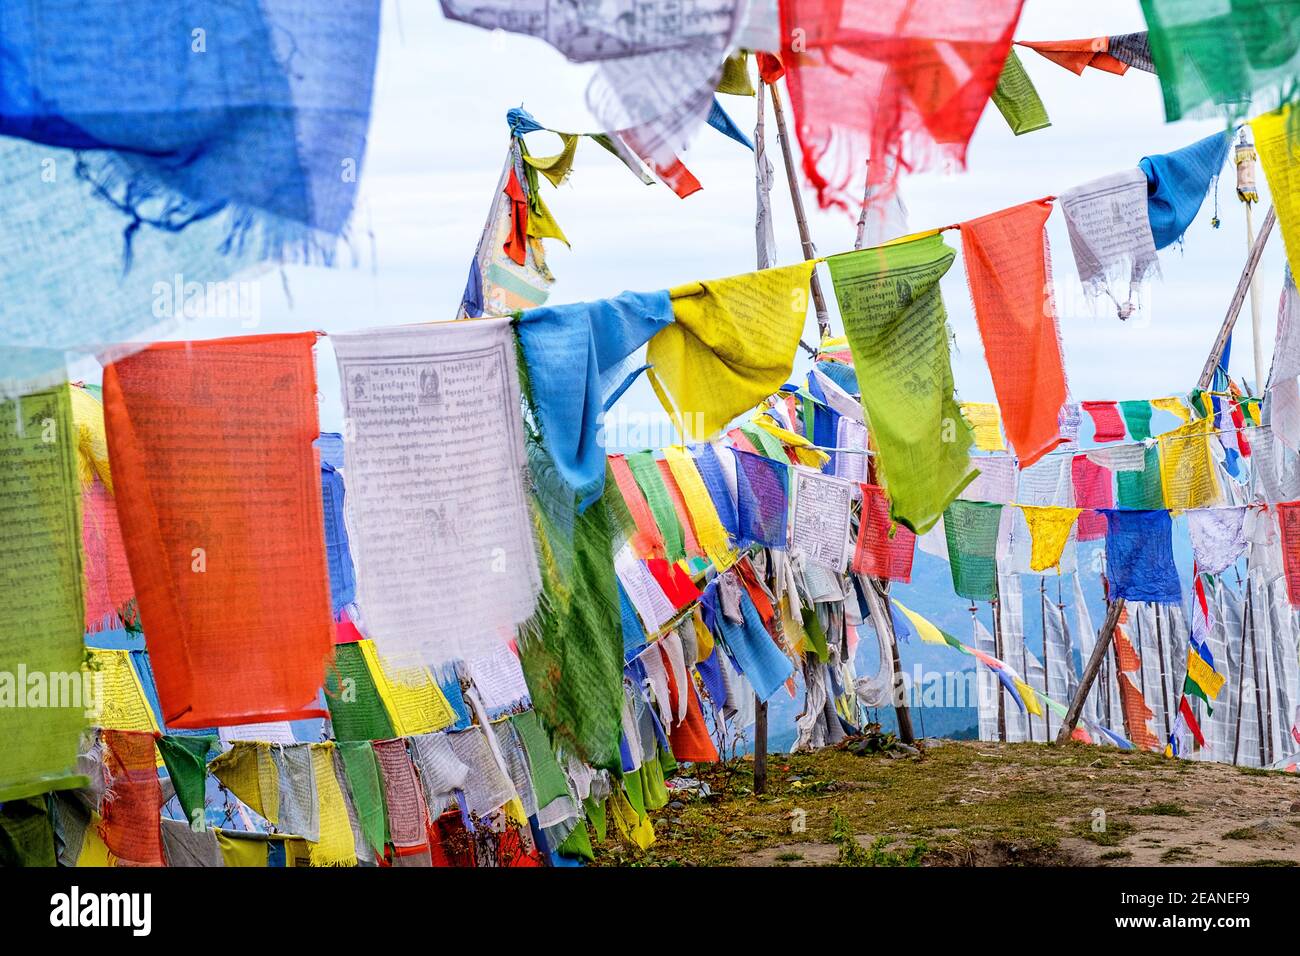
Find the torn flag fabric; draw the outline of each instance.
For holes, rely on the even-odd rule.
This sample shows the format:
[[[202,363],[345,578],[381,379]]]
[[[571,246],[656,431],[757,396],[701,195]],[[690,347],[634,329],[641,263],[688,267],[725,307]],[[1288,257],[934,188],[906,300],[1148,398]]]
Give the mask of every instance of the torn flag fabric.
[[[334,629],[325,556],[319,464],[313,443],[319,433],[314,356],[315,332],[157,344],[108,366],[104,374],[105,413],[118,511],[165,725],[202,730],[213,726],[325,716],[315,702],[333,646]]]
[[[1049,202],[1042,200],[1017,206],[961,224],[963,258],[979,330],[1007,436],[1023,470],[1064,441],[1059,429],[1059,412],[1068,395],[1047,255],[1046,221],[1052,209]]]
[[[1106,36],[1069,40],[1031,41],[1016,41],[1016,45],[1028,48],[1077,75],[1081,75],[1088,67],[1122,76],[1131,66],[1149,72],[1153,71],[1149,61],[1146,32],[1110,37]]]
[[[780,4],[782,52],[805,174],[816,191],[821,208],[835,206],[857,214],[868,182],[886,199],[893,191],[891,170],[919,171],[935,167],[944,158],[963,166],[967,144],[994,89],[1008,54],[1023,0],[784,0]]]
[[[1139,293],[1148,276],[1159,273],[1159,264],[1148,211],[1147,195],[1148,179],[1140,169],[1135,168],[1096,179],[1063,192],[1058,200],[1064,216],[1079,277],[1086,293],[1092,296],[1107,295],[1115,305],[1118,317],[1125,320],[1139,308]]]
[[[893,518],[921,535],[939,520],[945,507],[978,475],[968,456],[973,437],[956,404],[945,311],[939,281],[952,264],[955,253],[937,234],[910,241],[831,257],[828,263],[852,352],[863,405],[879,455],[877,460],[880,482],[890,495]]]

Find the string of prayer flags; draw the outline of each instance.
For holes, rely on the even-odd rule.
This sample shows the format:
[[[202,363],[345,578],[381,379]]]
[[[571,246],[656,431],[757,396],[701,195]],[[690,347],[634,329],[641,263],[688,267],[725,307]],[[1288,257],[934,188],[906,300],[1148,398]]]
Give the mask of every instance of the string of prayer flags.
[[[69,388],[64,385],[0,404],[0,568],[6,607],[0,618],[0,659],[6,672],[0,678],[0,802],[86,785],[86,778],[75,773],[80,733],[86,722],[84,712],[90,701],[55,699],[48,684],[55,675],[81,673],[85,619],[79,524],[80,494]],[[21,684],[15,675],[25,669],[29,680]]]
[[[1180,603],[1181,591],[1172,551],[1172,523],[1168,510],[1130,511],[1112,509],[1103,512],[1108,523],[1106,539],[1106,574],[1109,585],[1109,598],[1158,603]]]
[[[921,171],[945,158],[962,167],[968,142],[1002,72],[1023,0],[919,0],[882,7],[873,0],[785,0],[779,6],[783,61],[805,173],[822,206],[858,211],[867,184],[883,198],[894,191],[894,169]]]
[[[1075,506],[1086,510],[1079,518],[1078,538],[1084,541],[1099,539],[1106,534],[1106,522],[1099,512],[1114,506],[1114,502],[1111,471],[1095,463],[1086,454],[1072,456],[1071,467]]]
[[[357,601],[365,610],[365,630],[388,664],[401,667],[473,657],[508,639],[535,612],[540,583],[523,482],[525,459],[514,343],[508,318],[381,329],[333,336],[350,435],[346,511],[357,568]]]
[[[1167,123],[1202,114],[1201,108],[1210,103],[1229,108],[1234,114],[1244,110],[1258,91],[1269,93],[1265,109],[1290,94],[1300,71],[1300,48],[1296,44],[1300,18],[1300,5],[1293,0],[1223,4],[1217,0],[1142,0],[1142,11],[1148,27],[1151,53],[1161,83]]]
[[[1009,50],[991,98],[1016,136],[1051,126],[1050,119],[1038,93],[1014,49]]]
[[[1243,507],[1222,507],[1190,510],[1186,512],[1189,533],[1196,565],[1201,573],[1219,575],[1234,563],[1246,549],[1245,522],[1247,509]]]
[[[878,478],[890,497],[893,518],[919,534],[929,530],[976,473],[967,457],[973,438],[955,400],[945,312],[939,285],[956,254],[937,234],[897,244],[832,257],[828,263],[854,360],[862,400],[876,445]]]
[[[876,485],[861,484],[862,504],[858,536],[853,558],[853,572],[881,579],[906,583],[910,582],[915,549],[916,536],[910,529],[894,523],[890,517],[888,499],[883,488]]]
[[[965,652],[966,648],[960,641],[943,631],[923,616],[907,607],[895,598],[891,602],[906,618],[922,641],[927,643],[952,647]]]
[[[160,810],[163,802],[155,761],[154,735],[150,733],[105,730],[100,733],[104,748],[105,791],[101,811],[100,835],[121,866],[163,866]]]
[[[609,397],[617,393],[627,377],[626,361],[633,353],[674,320],[668,292],[624,293],[614,298],[587,303],[529,309],[518,315],[516,330],[523,350],[532,398],[542,436],[564,482],[576,492],[585,508],[602,492],[605,474],[605,455],[599,440],[599,419]]]
[[[1094,297],[1107,295],[1115,305],[1119,319],[1127,319],[1138,307],[1137,299],[1142,285],[1150,275],[1159,274],[1159,264],[1147,206],[1147,177],[1140,169],[1135,168],[1087,182],[1063,192],[1058,201],[1064,215],[1080,280],[1087,294]]]
[[[848,566],[850,525],[853,496],[853,483],[802,467],[795,467],[793,471],[792,522],[790,537],[790,550],[801,555],[806,560],[842,575]]]
[[[666,460],[661,458],[655,461],[655,465],[660,475],[662,482],[673,508],[678,525],[681,531],[686,560],[698,560],[704,558],[704,552],[695,534],[690,513],[687,508],[684,497]]]
[[[1138,164],[1148,179],[1148,214],[1156,249],[1162,249],[1180,240],[1199,210],[1213,180],[1217,178],[1227,158],[1231,137],[1225,130],[1213,134],[1191,145],[1169,153],[1143,157]]]
[[[1124,419],[1121,417],[1117,403],[1112,401],[1083,401],[1082,406],[1083,410],[1088,413],[1094,423],[1094,443],[1105,443],[1123,440],[1126,433]]]
[[[735,541],[740,537],[736,495],[737,483],[736,460],[730,452],[721,457],[713,444],[697,446],[694,455],[695,464],[708,491],[719,518],[731,538]],[[729,463],[730,471],[724,470]]]
[[[1034,506],[1021,506],[1031,534],[1031,547],[1030,570],[1037,572],[1046,571],[1059,566],[1064,549],[1075,521],[1081,514],[1082,509]]]
[[[165,725],[200,730],[219,725],[325,716],[314,704],[333,645],[319,468],[312,443],[318,434],[313,333],[156,344],[107,366],[104,375],[105,413],[119,516]]]
[[[1081,75],[1089,67],[1105,72],[1123,76],[1131,66],[1149,72],[1155,72],[1150,62],[1147,33],[1139,33],[1068,40],[1036,41],[1015,41],[1016,45],[1028,48],[1077,75]]]
[[[1294,148],[1295,107],[1286,104],[1279,110],[1256,117],[1250,123],[1254,136],[1256,149],[1267,180],[1285,248],[1290,272],[1294,275],[1300,267],[1300,156]]]
[[[1145,441],[1151,437],[1150,429],[1153,407],[1149,401],[1143,400],[1133,400],[1118,402],[1119,409],[1124,421],[1124,425],[1130,438],[1135,441],[1140,442]]]
[[[1050,202],[1040,199],[962,223],[961,232],[964,263],[982,343],[1008,437],[1023,470],[1064,441],[1059,429],[1059,412],[1068,395],[1047,259],[1046,221],[1051,211]],[[977,428],[976,443],[983,450],[1002,450],[1000,442],[996,447],[981,444]]]
[[[1211,506],[1219,503],[1221,492],[1211,445],[1214,429],[1213,418],[1201,418],[1159,436],[1162,489],[1165,507],[1174,511]]]
[[[752,453],[732,449],[736,462],[739,541],[743,547],[754,544],[781,549],[785,549],[787,542],[788,495],[790,466]]]
[[[994,452],[1007,450],[1002,435],[1002,423],[998,405],[994,403],[984,403],[964,402],[958,407],[971,429],[976,449],[983,451]]]
[[[816,263],[810,260],[793,265],[714,280],[690,283],[670,290],[674,322],[653,335],[647,350],[651,386],[684,438],[703,441],[720,433],[730,421],[780,389],[790,374],[807,314],[809,281]]]
[[[943,516],[954,591],[960,596],[970,600],[997,601],[997,548],[1002,509],[1001,504],[956,500],[949,505]]]

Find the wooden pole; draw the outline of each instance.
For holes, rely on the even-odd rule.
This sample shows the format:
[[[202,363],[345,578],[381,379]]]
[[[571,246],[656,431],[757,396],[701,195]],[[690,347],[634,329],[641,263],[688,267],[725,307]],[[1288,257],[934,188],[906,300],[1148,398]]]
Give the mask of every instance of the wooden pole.
[[[753,760],[755,794],[765,794],[767,786],[767,756],[768,738],[767,703],[755,694],[755,734]],[[757,114],[755,133],[755,148],[756,162],[755,173],[757,190],[762,190],[764,178],[760,177],[759,164],[765,163],[765,119],[764,90],[761,83],[756,96]],[[771,263],[767,262],[758,222],[755,231],[757,267],[761,269],[771,267]]]
[[[1100,634],[1083,672],[1078,689],[1072,699],[1061,727],[1056,738],[1057,743],[1066,743],[1076,727],[1086,698],[1112,642],[1114,630],[1125,603],[1124,599],[1118,598],[1109,605]]]
[[[1170,716],[1170,702],[1165,651],[1161,623],[1161,617],[1163,613],[1163,606],[1157,604],[1155,615],[1156,643],[1160,669],[1160,679],[1164,717],[1165,740],[1167,741],[1171,733]]]
[[[1238,682],[1236,696],[1237,710],[1234,733],[1234,740],[1232,764],[1237,764],[1239,759],[1242,716],[1244,705],[1243,693],[1244,689],[1245,659],[1247,636],[1247,626],[1246,621],[1250,611],[1250,594],[1247,589],[1243,610],[1242,619],[1241,650],[1239,660]]]
[[[1260,314],[1260,299],[1257,281],[1252,274],[1250,285],[1250,293],[1252,328],[1252,337],[1255,378],[1254,394],[1263,397],[1265,384],[1264,376],[1263,347]],[[1245,202],[1248,248],[1252,250],[1254,243],[1253,216],[1253,203]]]
[[[1259,235],[1255,239],[1220,330],[1198,381],[1198,387],[1203,390],[1209,388],[1227,342],[1230,337],[1252,281],[1263,251],[1276,221],[1275,207],[1270,206],[1262,224]]]
[[[805,260],[816,259],[816,252],[811,237],[793,158],[793,154],[781,96],[776,86],[769,83],[778,136],[783,158],[786,175],[802,245],[802,249]],[[810,284],[820,334],[824,338],[830,336],[830,327],[828,313],[818,276],[814,269]]]
[[[754,793],[760,795],[765,793],[767,788],[767,767],[768,717],[766,701],[758,699],[756,694],[756,706],[754,761]]]
[[[1040,618],[1043,649],[1043,657],[1044,695],[1050,697],[1050,658],[1049,643],[1047,638],[1046,623],[1047,604],[1045,578],[1040,577]],[[1044,708],[1045,741],[1051,741],[1050,708]]]

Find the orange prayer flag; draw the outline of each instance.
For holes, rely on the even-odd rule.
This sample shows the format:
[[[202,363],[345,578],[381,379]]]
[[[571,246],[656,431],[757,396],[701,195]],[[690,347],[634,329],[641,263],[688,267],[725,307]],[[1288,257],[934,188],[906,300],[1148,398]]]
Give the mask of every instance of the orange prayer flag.
[[[313,349],[316,335],[308,333],[156,344],[107,366],[104,377],[105,414],[119,519],[165,724],[182,729],[327,716],[315,703],[333,647],[333,626],[325,552],[319,461],[312,443],[319,434]]]
[[[1016,45],[1032,49],[1041,55],[1078,75],[1082,75],[1086,67],[1090,67],[1117,75],[1123,75],[1129,69],[1129,65],[1109,53],[1109,36],[1070,40],[1038,41],[1016,41]]]
[[[1020,469],[1027,468],[1066,439],[1059,430],[1059,414],[1067,393],[1047,260],[1047,238],[1044,226],[1052,208],[1046,199],[1016,206],[961,224],[963,255],[977,322],[1007,436],[1018,457]]]

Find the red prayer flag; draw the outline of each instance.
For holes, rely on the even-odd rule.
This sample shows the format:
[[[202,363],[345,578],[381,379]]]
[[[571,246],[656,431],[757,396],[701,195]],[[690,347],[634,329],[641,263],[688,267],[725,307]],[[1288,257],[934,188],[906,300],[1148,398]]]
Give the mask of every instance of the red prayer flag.
[[[1126,427],[1119,411],[1117,403],[1113,401],[1084,401],[1081,406],[1092,418],[1094,425],[1094,433],[1093,440],[1098,443],[1103,443],[1122,440],[1126,437]]]
[[[862,505],[858,535],[853,558],[853,572],[909,584],[914,556],[915,535],[911,530],[892,521],[889,511],[889,500],[883,488],[873,484],[862,484]],[[894,533],[891,538],[891,525]]]
[[[519,265],[525,265],[527,253],[528,201],[513,167],[510,171],[504,194],[511,200],[511,230],[503,249],[512,261]]]
[[[780,0],[783,56],[805,172],[823,208],[836,206],[857,215],[869,179],[876,202],[891,197],[896,172],[928,170],[944,159],[963,166],[967,144],[996,85],[1009,49],[1024,0]]]
[[[164,866],[161,830],[162,794],[158,776],[153,733],[103,730],[105,787],[100,835],[120,866]]]
[[[1023,470],[1067,440],[1060,432],[1058,417],[1068,395],[1047,262],[1047,238],[1044,226],[1051,211],[1050,201],[1040,200],[1016,206],[961,224],[963,255],[976,318],[1007,436]]]
[[[1105,537],[1107,530],[1107,519],[1095,509],[1106,509],[1114,507],[1114,495],[1111,470],[1092,461],[1084,453],[1073,457],[1071,465],[1075,507],[1085,509],[1079,516],[1077,524],[1077,536],[1080,541],[1096,540]]]
[[[1184,694],[1180,699],[1179,710],[1188,728],[1199,746],[1203,747],[1207,744],[1193,710],[1187,697]]]
[[[316,335],[309,333],[156,344],[108,366],[104,374],[105,417],[119,519],[165,724],[182,729],[328,716],[315,702],[333,651],[334,632],[324,538],[319,459],[312,443],[319,434],[313,349]]]

